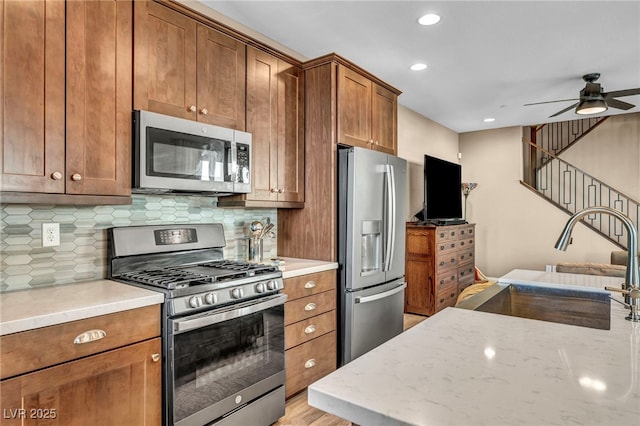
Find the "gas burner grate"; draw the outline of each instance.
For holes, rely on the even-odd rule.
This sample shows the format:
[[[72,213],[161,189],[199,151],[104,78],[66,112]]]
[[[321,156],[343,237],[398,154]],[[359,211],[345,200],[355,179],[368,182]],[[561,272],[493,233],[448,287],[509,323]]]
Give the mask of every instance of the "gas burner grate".
[[[209,283],[213,281],[210,277],[206,275],[193,273],[193,272],[170,268],[161,268],[157,269],[137,272],[127,272],[122,274],[121,277],[136,282],[165,288],[172,289],[195,284],[202,284]]]

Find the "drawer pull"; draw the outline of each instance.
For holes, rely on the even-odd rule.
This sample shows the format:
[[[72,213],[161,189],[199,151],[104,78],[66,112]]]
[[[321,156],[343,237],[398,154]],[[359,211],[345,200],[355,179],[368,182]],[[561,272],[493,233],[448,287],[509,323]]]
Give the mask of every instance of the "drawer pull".
[[[158,362],[161,358],[160,354],[159,353],[155,353],[151,355],[151,358],[153,362]]]
[[[316,309],[316,304],[312,302],[310,303],[309,303],[304,307],[305,311],[311,311]]]
[[[314,359],[310,359],[305,362],[304,366],[306,369],[313,368],[316,364],[316,360]]]
[[[457,293],[451,293],[451,296],[449,297],[454,298],[456,294]]]
[[[465,259],[465,255],[461,255],[461,260]]]
[[[91,342],[99,340],[107,336],[105,330],[95,329],[94,330],[90,330],[80,334],[74,339],[73,344],[82,344]]]
[[[440,250],[444,250],[445,248],[444,244],[443,246],[442,244],[440,247]]]
[[[315,287],[316,287],[317,283],[315,281],[311,280],[312,281],[309,281],[304,284],[304,288],[307,289],[311,289]]]
[[[316,330],[316,326],[314,325],[309,325],[304,329],[304,333],[307,334],[311,334],[315,332]]]
[[[440,298],[440,303],[443,303],[445,299],[443,297],[441,300]]]
[[[441,280],[440,283],[442,286],[445,282],[445,280]]]
[[[455,243],[451,243],[450,246],[451,248],[455,248]]]
[[[451,258],[450,262],[453,263],[455,262],[455,258]]]
[[[463,242],[462,240],[460,243],[461,246],[464,246],[465,244],[464,240]]]
[[[440,262],[440,266],[443,266],[445,263],[446,262],[442,261]]]

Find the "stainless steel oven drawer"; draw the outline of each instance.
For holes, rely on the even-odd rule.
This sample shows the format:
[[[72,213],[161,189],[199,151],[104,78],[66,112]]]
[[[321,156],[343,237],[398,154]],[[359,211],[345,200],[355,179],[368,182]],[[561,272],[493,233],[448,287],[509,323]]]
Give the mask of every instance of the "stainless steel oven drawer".
[[[269,425],[276,421],[285,414],[285,391],[284,386],[281,386],[260,398],[250,403],[246,406],[239,410],[234,412],[228,416],[223,418],[217,422],[211,424],[211,426],[241,426],[262,424]]]

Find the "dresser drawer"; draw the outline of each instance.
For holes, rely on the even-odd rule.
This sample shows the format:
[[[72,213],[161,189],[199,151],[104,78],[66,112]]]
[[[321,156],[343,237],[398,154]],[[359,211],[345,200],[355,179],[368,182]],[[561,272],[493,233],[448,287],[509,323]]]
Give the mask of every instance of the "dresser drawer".
[[[472,262],[474,258],[474,248],[468,248],[470,249],[465,249],[457,251],[458,257],[458,264],[461,265],[467,263]]]
[[[453,269],[452,270],[439,274],[436,278],[434,293],[437,294],[442,291],[458,282],[458,274],[457,270]]]
[[[458,285],[454,283],[454,284],[447,287],[437,293],[435,303],[435,313],[449,306],[455,306],[457,300],[458,292]]]
[[[459,228],[459,238],[466,238],[474,235],[474,225],[466,225],[468,226],[463,226]]]
[[[467,248],[473,248],[474,246],[474,237],[465,237],[457,241],[458,247],[458,248],[462,249]]]
[[[287,326],[285,328],[285,349],[289,349],[330,332],[335,331],[336,327],[336,310],[330,311]]]
[[[336,309],[336,290],[333,290],[316,294],[295,300],[285,302],[285,325],[289,325],[308,318]]]
[[[458,256],[456,252],[443,253],[437,256],[436,257],[436,266],[438,273],[448,269],[457,267],[458,261]]]
[[[449,251],[454,250],[458,248],[458,241],[454,240],[448,240],[440,242],[436,245],[437,253]]]
[[[444,229],[440,228],[435,230],[436,235],[435,239],[436,243],[441,243],[439,242],[447,241],[449,238],[449,233],[448,229]]]
[[[336,290],[336,270],[330,270],[321,272],[303,275],[284,279],[284,291],[288,296],[289,301],[330,290]]]
[[[305,388],[310,384],[335,370],[337,357],[336,346],[336,332],[331,332],[301,345],[300,345],[286,351],[286,398]]]
[[[119,312],[22,332],[0,336],[1,379],[9,377],[127,345],[144,340],[160,336],[160,304]]]
[[[474,263],[469,264],[465,265],[458,268],[458,282],[464,284],[475,281],[475,272]]]

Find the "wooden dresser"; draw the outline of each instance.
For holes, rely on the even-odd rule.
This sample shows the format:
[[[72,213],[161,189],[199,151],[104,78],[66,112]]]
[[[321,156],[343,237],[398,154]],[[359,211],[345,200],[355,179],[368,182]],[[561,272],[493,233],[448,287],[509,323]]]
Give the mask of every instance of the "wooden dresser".
[[[284,279],[284,292],[289,296],[285,306],[286,392],[287,398],[305,388],[310,384],[336,369],[337,354],[336,317],[336,270],[328,270]]]
[[[407,287],[405,295],[405,312],[423,315],[432,315],[448,306],[454,306],[459,293],[474,282],[475,272],[475,224],[452,225],[446,226],[422,225],[408,223],[406,235],[406,275]]]

